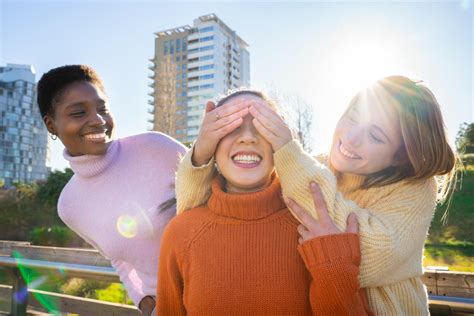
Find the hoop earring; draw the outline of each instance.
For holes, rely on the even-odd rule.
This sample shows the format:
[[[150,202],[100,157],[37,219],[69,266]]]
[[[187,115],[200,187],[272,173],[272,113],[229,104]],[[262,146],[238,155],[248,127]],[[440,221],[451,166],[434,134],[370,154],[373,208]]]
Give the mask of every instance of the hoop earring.
[[[52,140],[55,141],[57,139],[57,135],[50,133],[49,135]]]

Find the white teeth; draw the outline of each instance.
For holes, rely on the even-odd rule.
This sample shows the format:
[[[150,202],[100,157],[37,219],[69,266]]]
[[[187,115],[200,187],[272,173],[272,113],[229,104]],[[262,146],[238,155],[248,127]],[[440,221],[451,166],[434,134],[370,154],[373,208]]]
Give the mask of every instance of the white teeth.
[[[88,134],[84,136],[84,138],[89,139],[95,140],[96,139],[102,139],[106,137],[106,133],[104,132],[100,133],[94,134]]]
[[[255,155],[237,155],[232,158],[232,159],[237,162],[242,163],[253,163],[260,162],[261,160],[261,158],[259,156]]]
[[[341,143],[339,148],[341,153],[345,156],[352,159],[358,159],[359,157],[351,153],[345,149],[342,145],[342,143]]]

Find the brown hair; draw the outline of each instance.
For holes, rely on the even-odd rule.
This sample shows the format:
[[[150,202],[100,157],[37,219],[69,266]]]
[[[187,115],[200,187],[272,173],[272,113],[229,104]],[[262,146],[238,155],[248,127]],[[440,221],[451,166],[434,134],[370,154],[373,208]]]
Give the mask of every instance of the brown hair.
[[[454,188],[457,168],[460,160],[448,141],[440,108],[438,103],[432,92],[425,86],[408,78],[401,76],[390,76],[378,81],[372,89],[376,96],[380,99],[383,106],[393,106],[397,113],[402,135],[403,144],[396,154],[396,158],[399,163],[395,166],[391,166],[383,170],[370,175],[365,180],[362,187],[367,188],[391,184],[403,180],[414,181],[427,179],[434,176],[438,176],[438,201],[444,200]],[[359,100],[359,94],[351,102],[349,108]]]
[[[231,90],[226,94],[217,98],[215,104],[216,108],[221,106],[225,104],[229,100],[239,96],[246,95],[252,95],[260,98],[268,103],[270,107],[278,113],[282,112],[281,111],[276,101],[271,98],[266,94],[263,92],[246,88],[241,88],[237,90]]]

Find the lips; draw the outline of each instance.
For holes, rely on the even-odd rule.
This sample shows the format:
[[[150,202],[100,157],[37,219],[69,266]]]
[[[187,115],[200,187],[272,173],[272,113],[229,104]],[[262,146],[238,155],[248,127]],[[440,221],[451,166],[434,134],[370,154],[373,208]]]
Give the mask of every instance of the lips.
[[[108,136],[107,134],[107,130],[103,130],[101,131],[96,131],[84,134],[83,133],[83,138],[87,140],[98,142],[104,141]]]
[[[231,158],[235,165],[242,168],[253,168],[259,165],[262,159],[262,157],[256,153],[252,152],[239,152],[235,154],[231,157]]]
[[[339,147],[339,151],[343,156],[348,158],[351,159],[362,159],[361,157],[350,151],[346,148],[343,146],[342,142],[340,142]]]

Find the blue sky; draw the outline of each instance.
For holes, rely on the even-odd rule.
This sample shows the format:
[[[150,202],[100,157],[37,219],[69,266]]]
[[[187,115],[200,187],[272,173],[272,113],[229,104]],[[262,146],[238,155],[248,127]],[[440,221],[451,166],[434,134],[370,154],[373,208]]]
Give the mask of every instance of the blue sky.
[[[223,2],[99,1],[20,1],[0,0],[0,64],[12,63],[31,64],[35,67],[38,80],[42,74],[51,68],[66,64],[85,63],[95,68],[103,78],[117,122],[119,137],[146,131],[149,127],[147,109],[149,75],[148,60],[154,53],[154,32],[191,23],[200,15],[215,13],[250,45],[251,71],[251,85],[287,95],[297,95],[313,106],[315,114],[314,132],[317,148],[325,149],[329,143],[335,123],[349,101],[361,85],[386,75],[399,74],[423,80],[437,97],[442,109],[450,137],[453,141],[461,122],[474,122],[473,41],[473,14],[472,1],[402,2],[351,1],[343,3],[319,2]],[[67,166],[61,155],[62,146],[57,140],[52,147],[52,167],[61,169]]]

